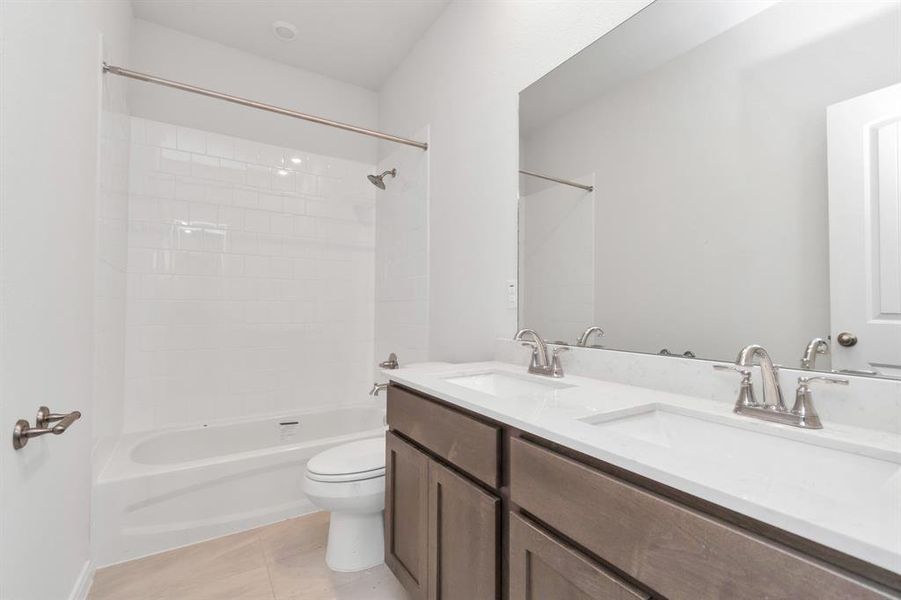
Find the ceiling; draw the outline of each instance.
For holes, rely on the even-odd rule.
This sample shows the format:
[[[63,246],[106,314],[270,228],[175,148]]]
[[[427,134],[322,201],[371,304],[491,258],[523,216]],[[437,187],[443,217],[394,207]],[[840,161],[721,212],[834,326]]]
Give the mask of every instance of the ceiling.
[[[449,0],[133,0],[134,16],[267,58],[376,91],[400,63],[415,43],[438,17]],[[291,42],[280,39],[273,34],[272,25],[274,21],[288,21],[297,27],[297,35]]]

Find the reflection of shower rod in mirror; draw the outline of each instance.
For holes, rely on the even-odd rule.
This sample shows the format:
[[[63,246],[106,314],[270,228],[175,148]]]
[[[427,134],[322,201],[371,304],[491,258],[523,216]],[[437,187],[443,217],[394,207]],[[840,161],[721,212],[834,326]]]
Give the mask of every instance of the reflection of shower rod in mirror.
[[[519,173],[525,175],[542,179],[578,188],[591,192],[594,190],[593,186],[582,184],[572,181],[558,178],[524,170],[519,170]]]

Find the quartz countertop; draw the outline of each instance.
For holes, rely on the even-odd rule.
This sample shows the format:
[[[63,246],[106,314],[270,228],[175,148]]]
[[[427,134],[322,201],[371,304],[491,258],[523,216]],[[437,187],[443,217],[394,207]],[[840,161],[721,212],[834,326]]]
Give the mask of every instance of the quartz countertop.
[[[731,398],[723,402],[572,375],[559,379],[528,375],[524,367],[501,362],[430,364],[382,372],[393,382],[543,438],[889,570],[901,574],[901,436],[892,433],[825,423],[823,430],[805,430],[733,414]],[[718,430],[764,433],[759,447],[737,448],[715,437],[699,441],[695,448],[673,450],[666,442],[666,436],[636,436],[595,424],[650,410],[664,410],[668,414],[689,416],[688,424],[703,431],[704,421],[735,428]],[[565,385],[500,397],[447,380],[454,377],[498,372],[541,383],[548,382]],[[808,467],[795,464],[790,452],[801,441],[807,454],[815,458]],[[866,468],[856,468],[853,459],[864,459]]]

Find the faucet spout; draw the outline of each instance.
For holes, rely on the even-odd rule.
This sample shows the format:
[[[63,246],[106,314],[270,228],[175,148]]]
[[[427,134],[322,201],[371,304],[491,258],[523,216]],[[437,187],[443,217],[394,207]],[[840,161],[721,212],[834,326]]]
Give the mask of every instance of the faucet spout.
[[[783,412],[787,410],[778,380],[778,370],[768,353],[762,346],[754,344],[745,347],[740,351],[735,364],[742,367],[753,366],[755,358],[759,358],[760,367],[763,380],[763,393],[762,402],[765,408]]]
[[[531,329],[525,329],[525,328],[518,331],[513,338],[516,341],[527,341],[524,336],[529,336],[534,344],[535,351],[537,355],[537,367],[546,368],[550,365],[548,359],[547,345],[537,332]]]

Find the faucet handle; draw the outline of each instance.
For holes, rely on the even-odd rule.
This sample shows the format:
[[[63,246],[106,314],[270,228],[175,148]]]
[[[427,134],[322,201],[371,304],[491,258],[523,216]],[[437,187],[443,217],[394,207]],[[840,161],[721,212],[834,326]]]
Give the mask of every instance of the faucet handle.
[[[752,370],[736,365],[715,364],[713,367],[715,370],[728,371],[733,371],[739,373],[744,379],[746,378],[750,380],[752,374]]]
[[[824,383],[840,385],[850,385],[850,380],[846,378],[833,377],[827,376],[811,376],[813,377],[799,376],[798,381],[799,387],[808,387],[810,383],[820,381]]]
[[[554,348],[552,353],[551,368],[551,375],[554,377],[563,377],[564,375],[563,368],[560,362],[559,356],[561,353],[569,351],[569,347],[565,346],[559,346]]]
[[[736,412],[743,408],[760,406],[755,397],[752,384],[752,370],[738,365],[732,365],[717,364],[713,365],[714,370],[729,371],[733,371],[741,375],[741,387],[736,401],[735,408]]]
[[[808,377],[802,376],[798,378],[798,384],[794,406],[792,407],[791,412],[797,416],[802,426],[813,429],[821,429],[823,426],[813,403],[812,393],[808,384],[818,381],[831,384],[844,385],[849,385],[849,380],[845,378],[832,377],[826,376],[818,376]]]
[[[539,362],[539,347],[536,342],[528,341],[524,341],[520,343],[524,347],[529,347],[531,350],[530,364],[529,367],[530,372],[540,367]]]

